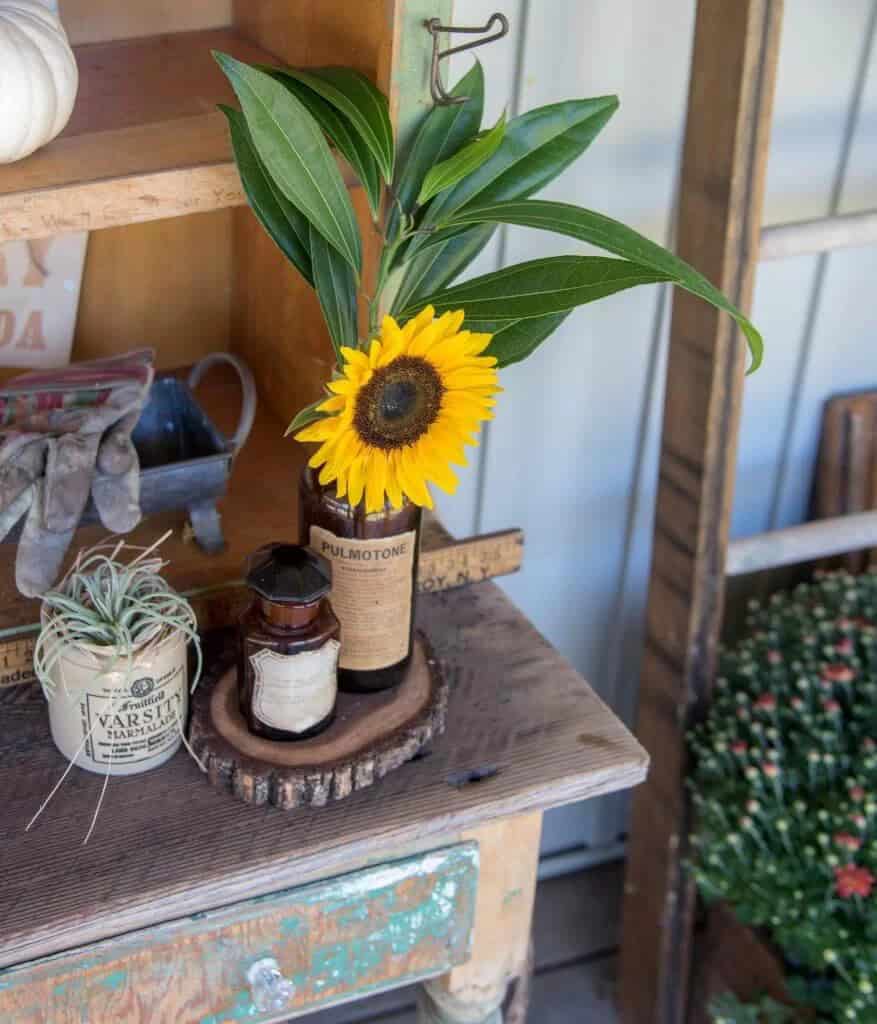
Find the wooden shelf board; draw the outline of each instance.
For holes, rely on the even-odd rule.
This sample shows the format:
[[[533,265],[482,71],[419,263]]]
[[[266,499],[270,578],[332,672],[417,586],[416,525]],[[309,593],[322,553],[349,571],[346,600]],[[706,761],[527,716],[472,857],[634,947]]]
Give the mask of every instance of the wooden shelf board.
[[[648,758],[640,746],[573,668],[558,654],[493,583],[488,582],[420,599],[418,620],[452,680],[447,729],[427,757],[408,763],[373,787],[325,807],[284,812],[270,807],[252,807],[212,788],[184,751],[155,772],[110,781],[95,833],[86,846],[81,845],[103,781],[101,776],[74,770],[30,833],[23,829],[66,765],[50,741],[45,707],[37,686],[16,686],[0,691],[0,791],[6,794],[0,844],[3,884],[0,888],[0,965],[12,964],[256,896],[453,840],[464,830],[497,818],[548,808],[635,785],[645,777]]]
[[[80,74],[80,87],[73,115],[64,132],[46,147],[22,161],[0,166],[0,241],[20,237],[37,237],[77,230],[89,230],[240,205],[245,201],[231,153],[225,117],[215,108],[218,102],[236,103],[233,92],[210,54],[212,49],[224,50],[245,61],[277,63],[271,54],[229,29],[213,29],[75,47]]]

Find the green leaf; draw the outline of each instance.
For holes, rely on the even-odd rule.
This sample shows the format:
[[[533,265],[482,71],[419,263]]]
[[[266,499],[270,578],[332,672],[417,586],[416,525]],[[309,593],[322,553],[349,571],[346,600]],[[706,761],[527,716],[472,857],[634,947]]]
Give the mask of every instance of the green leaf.
[[[317,94],[286,73],[271,69],[273,74],[296,96],[309,111],[333,144],[352,168],[365,190],[373,217],[378,217],[382,189],[380,171],[376,159],[360,135],[352,126],[348,120]]]
[[[536,200],[520,200],[467,206],[451,218],[449,226],[472,225],[482,223],[504,223],[543,229],[584,241],[622,257],[666,274],[674,283],[730,315],[740,326],[747,340],[751,355],[750,374],[758,368],[763,359],[763,339],[751,322],[727,300],[725,296],[702,275],[688,264],[656,243],[623,224],[602,214],[568,204]]]
[[[527,357],[565,321],[571,311],[513,321],[482,322],[466,320],[466,329],[494,334],[492,340],[484,355],[495,356],[499,367],[504,367],[520,361]]]
[[[439,163],[429,170],[427,174],[418,196],[418,204],[424,204],[437,194],[453,186],[476,170],[495,153],[502,141],[506,128],[506,116],[504,112],[493,128],[477,137],[459,150],[451,157]]]
[[[221,104],[220,109],[228,118],[234,155],[248,203],[265,230],[307,281],[313,286],[313,278],[309,246],[309,223],[276,189],[260,160],[251,140],[244,116],[241,112]]]
[[[484,95],[484,78],[482,66],[477,60],[473,66],[451,91],[451,95],[468,97],[465,103],[445,106],[433,106],[424,118],[404,159],[399,162],[397,179],[394,184],[395,198],[406,213],[412,214],[418,194],[428,170],[455,153],[478,132],[481,123]],[[392,239],[396,237],[399,217],[399,207],[394,205],[388,220],[387,236]]]
[[[284,436],[288,436],[302,429],[310,424],[326,417],[329,414],[318,411],[318,406],[326,400],[326,396],[323,397],[299,411],[290,423],[284,432]]]
[[[326,68],[288,69],[284,73],[298,80],[311,89],[347,117],[372,152],[387,184],[392,181],[394,161],[394,140],[387,99],[366,77],[353,69],[342,67],[324,67]]]
[[[342,366],[344,361],[339,349],[343,346],[356,347],[358,330],[356,294],[356,283],[351,268],[332,247],[328,245],[316,229],[311,225],[310,243],[315,287],[330,335],[338,364]]]
[[[671,280],[668,274],[625,260],[585,256],[562,256],[530,261],[479,277],[424,298],[418,305],[432,304],[438,315],[448,310],[465,309],[467,322],[510,321],[559,313],[637,285]],[[419,312],[418,308],[410,307],[401,312],[404,319]]]
[[[439,196],[430,204],[423,222],[424,226],[441,223],[449,219],[452,213],[467,204],[477,202],[481,205],[507,199],[523,198],[533,194],[555,178],[584,152],[617,109],[619,101],[613,95],[598,98],[568,101],[538,108],[513,119],[508,125],[503,140],[494,155],[473,173]]]
[[[241,103],[253,143],[267,171],[282,193],[350,264],[358,273],[361,268],[361,247],[358,227],[348,192],[322,131],[304,105],[288,90],[271,76],[214,50],[214,57],[229,79]]]
[[[418,310],[427,304],[423,297],[437,292],[456,278],[481,253],[496,230],[494,225],[481,225],[444,239],[442,244],[433,245],[416,255],[405,267],[403,276],[391,308],[396,311],[406,307],[417,306]]]

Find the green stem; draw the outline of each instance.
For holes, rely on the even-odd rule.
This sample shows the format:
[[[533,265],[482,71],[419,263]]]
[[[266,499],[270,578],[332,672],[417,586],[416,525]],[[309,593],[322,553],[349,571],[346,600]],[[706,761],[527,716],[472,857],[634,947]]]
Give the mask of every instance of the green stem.
[[[395,256],[399,249],[411,236],[414,232],[403,230],[393,242],[388,242],[385,236],[377,280],[373,295],[368,301],[369,317],[368,337],[372,338],[377,332],[381,298],[390,274]]]

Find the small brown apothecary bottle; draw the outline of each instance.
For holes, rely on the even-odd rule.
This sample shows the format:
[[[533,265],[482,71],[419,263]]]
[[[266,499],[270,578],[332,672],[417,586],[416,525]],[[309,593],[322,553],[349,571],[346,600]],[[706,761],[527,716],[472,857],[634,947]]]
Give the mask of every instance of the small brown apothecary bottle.
[[[270,544],[256,551],[248,561],[246,584],[253,593],[253,601],[240,620],[240,641],[239,698],[241,711],[252,733],[273,740],[301,740],[323,731],[333,720],[336,699],[340,625],[327,599],[331,584],[331,570],[328,561],[303,547],[289,544]]]

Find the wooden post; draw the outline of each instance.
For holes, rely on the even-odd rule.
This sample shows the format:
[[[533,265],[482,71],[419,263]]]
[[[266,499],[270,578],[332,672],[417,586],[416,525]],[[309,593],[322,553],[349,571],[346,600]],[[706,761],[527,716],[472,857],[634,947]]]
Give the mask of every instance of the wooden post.
[[[464,835],[466,840],[476,840],[479,845],[480,870],[471,958],[468,962],[421,988],[418,1005],[418,1024],[503,1024],[502,1010],[509,984],[528,970],[531,923],[538,865],[542,814],[537,812],[489,824]]]
[[[686,728],[709,694],[723,610],[724,570],[745,359],[744,344],[729,317],[679,291],[674,297],[652,567],[647,614],[647,639],[640,688],[637,736],[651,754],[653,766],[646,784],[635,791],[624,906],[619,999],[625,1024],[678,1024],[685,1015],[694,894],[683,868],[689,824],[684,789]],[[749,303],[761,221],[762,200],[782,6],[781,0],[701,0],[698,6],[681,185],[678,252],[745,309]]]

